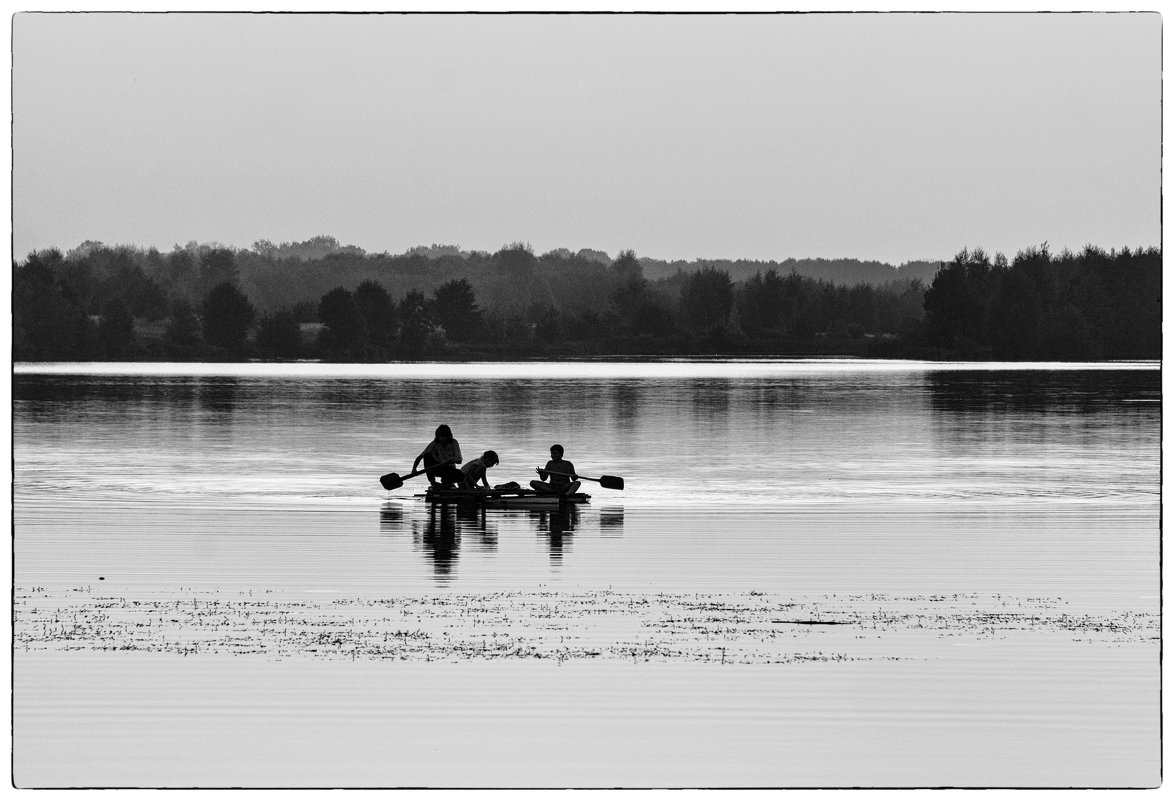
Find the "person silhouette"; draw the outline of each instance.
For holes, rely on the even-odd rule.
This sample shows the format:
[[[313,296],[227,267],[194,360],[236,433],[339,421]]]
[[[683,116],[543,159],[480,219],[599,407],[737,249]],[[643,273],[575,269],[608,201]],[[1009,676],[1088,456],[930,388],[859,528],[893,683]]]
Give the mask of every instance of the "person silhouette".
[[[541,492],[550,492],[568,495],[577,493],[582,483],[577,480],[574,465],[563,458],[565,449],[559,444],[555,444],[550,447],[551,458],[544,468],[535,468],[541,480],[532,480],[530,484],[532,488]]]
[[[416,458],[411,471],[415,473],[422,461],[430,485],[441,486],[464,483],[464,474],[455,466],[462,463],[463,459],[458,441],[454,438],[450,426],[443,424],[436,429],[435,437]]]
[[[474,489],[479,481],[488,489],[489,483],[487,479],[487,470],[500,462],[499,458],[496,452],[492,450],[486,450],[482,456],[474,459],[461,467],[460,471],[463,475],[463,482],[461,486]]]

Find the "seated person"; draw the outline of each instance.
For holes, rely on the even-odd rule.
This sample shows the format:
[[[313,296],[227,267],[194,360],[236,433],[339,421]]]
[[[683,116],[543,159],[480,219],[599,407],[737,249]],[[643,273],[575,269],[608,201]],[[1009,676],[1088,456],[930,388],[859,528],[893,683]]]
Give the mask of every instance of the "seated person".
[[[500,463],[498,456],[494,450],[486,450],[482,456],[472,460],[460,468],[463,478],[462,482],[459,486],[463,488],[471,489],[476,487],[478,480],[482,483],[486,489],[490,487],[487,477],[487,470]]]
[[[541,480],[534,480],[529,483],[533,489],[543,492],[550,492],[568,495],[577,493],[582,483],[577,480],[574,465],[570,462],[563,459],[564,449],[559,443],[550,447],[551,459],[544,468],[535,468]]]

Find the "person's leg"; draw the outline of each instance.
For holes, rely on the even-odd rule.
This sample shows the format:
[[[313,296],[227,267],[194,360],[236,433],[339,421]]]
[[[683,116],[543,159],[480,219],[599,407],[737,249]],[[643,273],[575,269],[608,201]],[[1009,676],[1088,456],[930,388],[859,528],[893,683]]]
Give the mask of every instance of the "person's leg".
[[[531,488],[541,492],[556,492],[555,488],[548,483],[537,480],[532,480],[530,483]]]
[[[581,486],[581,481],[575,480],[568,485],[564,491],[564,494],[569,495],[574,494],[578,492]]]
[[[430,454],[426,453],[423,457],[423,466],[427,471],[425,474],[430,484],[434,486],[438,484],[437,475],[437,471],[429,469],[439,464],[438,460]]]
[[[446,485],[455,485],[459,487],[464,487],[466,482],[466,474],[454,465],[448,465],[438,470],[438,478]]]

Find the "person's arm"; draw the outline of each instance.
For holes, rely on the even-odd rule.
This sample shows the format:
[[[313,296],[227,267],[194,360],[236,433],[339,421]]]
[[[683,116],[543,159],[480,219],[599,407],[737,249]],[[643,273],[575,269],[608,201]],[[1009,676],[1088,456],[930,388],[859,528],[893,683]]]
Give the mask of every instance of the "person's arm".
[[[541,480],[545,482],[548,480],[548,473],[543,469],[539,468],[537,471]],[[551,467],[552,461],[548,461],[545,467],[548,469]]]
[[[435,439],[426,446],[416,458],[413,464],[412,472],[416,471],[418,465],[423,461],[425,456],[430,455],[439,463],[443,461],[437,452],[437,443]]]
[[[570,480],[577,480],[578,478],[573,463],[565,462],[566,472],[570,474]]]
[[[454,464],[461,464],[463,460],[459,444],[454,438],[453,445]]]

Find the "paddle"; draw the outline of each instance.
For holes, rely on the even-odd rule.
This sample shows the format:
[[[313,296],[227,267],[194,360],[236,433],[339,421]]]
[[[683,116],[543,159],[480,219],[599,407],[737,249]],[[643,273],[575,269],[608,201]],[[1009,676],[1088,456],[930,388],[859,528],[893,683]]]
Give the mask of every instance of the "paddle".
[[[446,461],[445,463],[423,468],[402,477],[395,473],[386,474],[380,477],[379,482],[386,490],[391,491],[402,487],[405,480],[421,475],[431,470],[435,470],[452,463]]]
[[[580,475],[575,475],[554,471],[547,470],[543,468],[535,468],[547,474],[564,476],[572,478],[583,479],[599,483],[606,488],[620,490],[624,490],[624,480],[622,477],[605,475],[598,478],[592,478]]]

